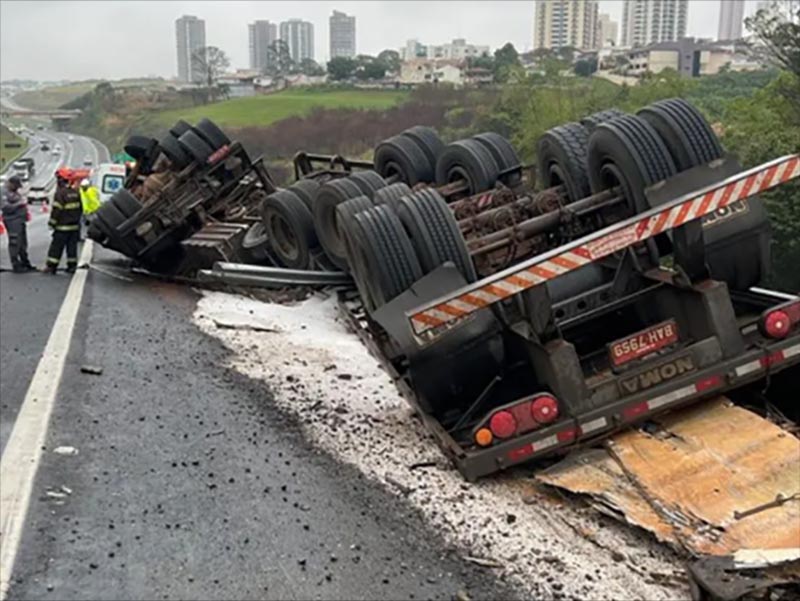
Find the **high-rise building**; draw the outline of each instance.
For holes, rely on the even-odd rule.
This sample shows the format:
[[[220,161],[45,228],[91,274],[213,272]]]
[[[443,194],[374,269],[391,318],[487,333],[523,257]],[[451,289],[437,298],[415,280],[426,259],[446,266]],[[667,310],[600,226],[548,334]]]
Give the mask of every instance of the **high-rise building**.
[[[598,0],[538,0],[536,4],[536,10],[534,34],[534,48],[553,48],[572,47],[580,49],[594,49],[599,47],[598,16]]]
[[[618,44],[619,24],[610,18],[610,15],[601,13],[598,18],[599,38],[599,46],[603,48],[617,46]]]
[[[329,26],[330,58],[343,57],[354,57],[356,54],[356,18],[353,16],[349,16],[344,13],[334,10],[329,19]]]
[[[269,66],[271,56],[270,49],[273,43],[278,39],[277,30],[277,25],[267,20],[258,20],[248,25],[250,62],[250,68],[261,73],[265,72]]]
[[[736,40],[742,37],[745,4],[745,0],[721,0],[720,13],[717,40]]]
[[[643,46],[653,43],[678,40],[686,36],[688,8],[688,0],[627,0],[623,5],[622,46]]]
[[[296,63],[300,63],[302,60],[307,58],[314,59],[314,28],[312,23],[298,19],[291,19],[280,24],[280,39],[286,43],[291,57]]]
[[[175,21],[176,31],[177,64],[178,70],[178,79],[185,82],[194,82],[199,78],[193,63],[193,56],[197,50],[206,47],[205,34],[205,21],[194,16],[184,15]]]

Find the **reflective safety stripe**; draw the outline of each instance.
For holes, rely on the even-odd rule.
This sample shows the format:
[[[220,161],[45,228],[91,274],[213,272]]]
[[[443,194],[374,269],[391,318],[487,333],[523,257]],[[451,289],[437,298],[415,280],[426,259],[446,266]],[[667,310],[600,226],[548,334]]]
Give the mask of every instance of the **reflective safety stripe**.
[[[54,200],[52,203],[52,208],[56,208],[61,209],[63,208],[63,205],[60,203]]]
[[[81,206],[82,206],[80,202],[72,202],[70,203],[66,203],[62,208],[66,210],[69,210],[81,208]]]
[[[78,230],[80,226],[76,224],[74,225],[56,225],[55,228],[56,231],[78,231]]]
[[[47,259],[47,263],[49,264],[53,264],[57,265],[59,263],[60,259],[58,258],[48,257]]]
[[[67,263],[70,264],[77,264],[78,260],[77,258],[69,258],[68,256],[67,261]]]

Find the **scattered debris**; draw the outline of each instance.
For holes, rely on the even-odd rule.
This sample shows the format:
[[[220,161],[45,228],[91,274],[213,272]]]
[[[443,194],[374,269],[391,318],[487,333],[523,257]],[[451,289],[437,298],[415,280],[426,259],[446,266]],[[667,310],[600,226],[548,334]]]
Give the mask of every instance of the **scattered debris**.
[[[408,470],[422,469],[420,468],[437,467],[437,462],[435,461],[424,461],[418,462],[410,465]]]
[[[464,559],[469,562],[482,567],[493,568],[502,568],[503,565],[493,560],[470,556],[464,556]]]
[[[93,375],[101,375],[103,372],[103,368],[99,366],[87,365],[81,365],[80,372]]]
[[[57,446],[53,451],[54,453],[62,455],[77,455],[79,452],[77,448],[69,446]]]

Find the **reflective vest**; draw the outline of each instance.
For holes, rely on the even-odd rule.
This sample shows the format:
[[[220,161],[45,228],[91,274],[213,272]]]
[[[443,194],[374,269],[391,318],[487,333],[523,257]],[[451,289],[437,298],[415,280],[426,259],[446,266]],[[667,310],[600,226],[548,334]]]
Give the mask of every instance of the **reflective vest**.
[[[90,186],[86,189],[80,188],[80,196],[83,212],[86,215],[91,214],[98,210],[101,204],[97,188],[93,186]]]

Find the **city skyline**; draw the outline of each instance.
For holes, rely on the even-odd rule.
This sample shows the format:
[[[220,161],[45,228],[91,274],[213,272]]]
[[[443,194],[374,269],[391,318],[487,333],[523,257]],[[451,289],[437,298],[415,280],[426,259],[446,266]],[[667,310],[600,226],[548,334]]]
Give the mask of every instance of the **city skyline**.
[[[0,78],[5,80],[23,78],[51,80],[153,76],[174,77],[176,73],[175,56],[175,20],[184,14],[193,14],[206,21],[206,43],[221,48],[230,57],[232,68],[247,68],[250,56],[248,36],[244,35],[248,23],[267,19],[276,23],[296,17],[311,22],[315,28],[316,61],[323,65],[329,58],[328,20],[334,9],[355,16],[359,25],[356,34],[357,52],[374,55],[387,48],[398,50],[412,37],[440,44],[456,38],[465,38],[476,44],[489,45],[493,50],[509,41],[521,52],[532,49],[535,10],[534,2],[466,2],[453,12],[454,2],[413,3],[409,2],[170,2],[24,2],[4,0],[0,5]],[[719,18],[719,1],[690,1],[687,35],[716,38]],[[72,43],[60,45],[59,53],[65,57],[64,64],[57,67],[51,59],[51,47],[29,44],[29,32],[35,30],[44,39],[58,40],[63,31],[63,24],[73,18],[81,10],[83,27],[92,31],[92,36],[79,36]],[[599,10],[622,24],[622,4],[620,0],[599,0]],[[756,9],[757,0],[746,0],[745,16]],[[428,17],[422,20],[412,18],[423,5]],[[20,44],[27,49],[25,53],[13,52]],[[134,49],[139,60],[131,61],[130,56]],[[103,47],[103,53],[94,52],[97,47]]]

